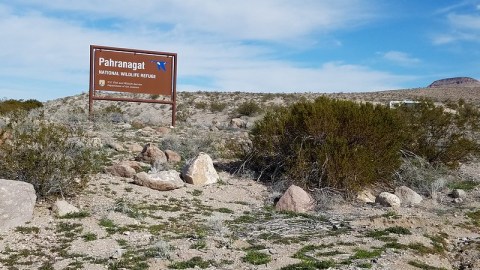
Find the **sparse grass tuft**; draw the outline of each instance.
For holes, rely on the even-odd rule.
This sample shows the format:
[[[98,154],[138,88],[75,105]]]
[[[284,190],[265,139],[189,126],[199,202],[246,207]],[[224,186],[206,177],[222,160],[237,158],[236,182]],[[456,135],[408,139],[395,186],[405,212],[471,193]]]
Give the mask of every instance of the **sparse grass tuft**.
[[[283,267],[279,270],[308,270],[327,269],[331,269],[329,268],[335,267],[335,262],[332,260],[327,260],[325,261],[303,261],[299,263],[294,264]]]
[[[473,225],[480,227],[480,210],[475,211],[466,213],[466,216],[470,218],[472,221]]]
[[[425,270],[446,270],[446,268],[440,267],[435,267],[419,261],[409,261],[408,264],[413,266],[417,268],[419,268]]]
[[[93,241],[97,239],[97,235],[94,233],[87,233],[83,235],[82,234],[82,239],[83,237],[84,241],[88,242],[89,241]]]
[[[377,249],[370,251],[363,249],[357,249],[356,248],[355,253],[352,257],[352,259],[367,259],[376,258],[380,256],[383,250]]]
[[[468,181],[464,181],[450,182],[447,186],[448,188],[453,189],[461,189],[467,191],[473,190],[476,186],[477,187],[480,183],[474,181],[466,180]]]
[[[271,256],[268,254],[255,250],[249,250],[245,256],[242,260],[245,262],[247,262],[254,265],[259,265],[266,264],[271,261]]]
[[[67,214],[60,217],[62,219],[72,219],[76,218],[79,219],[87,217],[91,216],[90,215],[90,213],[86,211],[78,211],[80,212],[75,212],[67,213]]]
[[[214,261],[210,260],[206,261],[202,258],[198,256],[194,257],[189,260],[180,262],[175,262],[169,265],[168,267],[172,269],[179,269],[198,268],[204,269],[208,267],[209,267],[214,264]]]
[[[38,234],[40,230],[38,227],[33,227],[35,226],[29,227],[19,226],[15,228],[15,231],[24,234]]]

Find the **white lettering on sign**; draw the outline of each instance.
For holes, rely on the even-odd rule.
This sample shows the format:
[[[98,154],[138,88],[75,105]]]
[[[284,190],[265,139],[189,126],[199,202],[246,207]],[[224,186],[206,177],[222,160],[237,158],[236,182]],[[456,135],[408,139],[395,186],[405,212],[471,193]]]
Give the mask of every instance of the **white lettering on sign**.
[[[99,64],[100,66],[111,67],[126,68],[134,70],[144,70],[145,68],[145,62],[134,62],[122,61],[118,61],[111,59],[106,59],[100,56],[99,60]]]

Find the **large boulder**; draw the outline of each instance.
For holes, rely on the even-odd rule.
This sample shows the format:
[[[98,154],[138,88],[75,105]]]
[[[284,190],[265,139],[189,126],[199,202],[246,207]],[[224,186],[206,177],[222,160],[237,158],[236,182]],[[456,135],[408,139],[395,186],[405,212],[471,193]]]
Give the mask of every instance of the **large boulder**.
[[[161,171],[157,173],[151,174],[144,172],[137,173],[134,178],[134,182],[139,185],[145,186],[157,190],[162,191],[166,191],[176,189],[183,187],[185,184],[180,177],[180,175],[177,171],[173,170],[167,171]]]
[[[418,193],[409,188],[405,186],[400,186],[395,189],[395,194],[400,200],[402,204],[407,205],[416,205],[420,203],[423,199]]]
[[[136,158],[137,161],[143,161],[148,163],[152,165],[155,164],[162,164],[167,162],[167,158],[164,152],[162,151],[152,143],[147,143],[144,147],[142,151]]]
[[[218,181],[219,177],[213,165],[213,161],[209,155],[205,153],[199,153],[196,157],[190,160],[184,167],[182,171],[182,177],[187,183],[195,185],[205,185],[215,183]]]
[[[25,182],[0,179],[0,231],[5,231],[12,228],[23,225],[32,219],[34,207],[36,202],[36,194],[33,185]]]
[[[382,192],[376,197],[375,202],[378,203],[383,206],[390,207],[398,207],[401,205],[401,201],[399,197],[394,194],[387,192]]]
[[[295,185],[291,185],[285,192],[279,200],[275,206],[276,211],[291,211],[301,213],[303,213],[314,210],[315,206],[315,202],[311,195],[301,188]]]

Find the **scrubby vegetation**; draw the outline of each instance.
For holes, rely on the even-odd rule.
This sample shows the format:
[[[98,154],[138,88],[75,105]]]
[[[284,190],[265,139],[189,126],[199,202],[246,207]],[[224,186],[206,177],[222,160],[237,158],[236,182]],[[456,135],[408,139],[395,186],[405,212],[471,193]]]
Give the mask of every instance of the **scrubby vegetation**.
[[[87,184],[89,174],[98,171],[105,161],[103,155],[88,145],[88,141],[80,128],[52,123],[42,118],[41,114],[36,116],[23,113],[11,114],[10,123],[2,129],[0,136],[6,139],[0,146],[0,178],[24,181],[33,185],[39,197],[71,195]]]
[[[394,110],[382,105],[363,104],[321,97],[313,101],[301,101],[288,107],[268,112],[262,120],[257,122],[251,133],[253,145],[252,151],[246,157],[246,164],[257,172],[260,178],[275,182],[286,179],[290,182],[306,188],[331,188],[342,191],[347,195],[364,187],[378,184],[391,185],[395,175],[400,176],[408,169],[399,170],[411,156],[419,156],[433,166],[444,165],[454,169],[463,160],[478,153],[479,147],[473,137],[478,129],[479,111],[462,101],[455,105],[456,112],[446,111],[443,107],[435,106],[432,102],[424,101],[415,106],[402,106]]]
[[[399,132],[403,123],[393,111],[383,106],[375,106],[371,104],[358,104],[348,101],[334,100],[322,97],[313,102],[302,101],[286,108],[267,113],[263,120],[257,122],[252,132],[253,138],[253,148],[248,161],[251,166],[261,174],[274,180],[286,177],[299,186],[320,188],[329,187],[349,192],[356,190],[368,184],[373,184],[379,181],[388,182],[392,172],[396,170],[400,164],[400,151],[403,139],[403,135]]]
[[[38,108],[43,106],[43,105],[40,101],[33,99],[26,100],[22,100],[8,99],[9,100],[4,100],[0,101],[0,115],[4,115],[11,112],[21,110],[28,111],[32,109]]]
[[[461,100],[458,103],[449,105],[455,111],[447,111],[443,106],[436,106],[432,101],[424,101],[414,106],[402,106],[396,110],[408,124],[408,140],[404,143],[403,148],[424,158],[431,164],[437,165],[442,164],[452,168],[458,167],[460,161],[464,161],[470,154],[478,152],[479,146],[473,137],[479,129],[480,112],[471,105]]]
[[[246,101],[242,103],[237,107],[236,112],[240,115],[249,116],[253,116],[261,112],[263,110],[262,109],[259,104],[252,100],[248,101]]]

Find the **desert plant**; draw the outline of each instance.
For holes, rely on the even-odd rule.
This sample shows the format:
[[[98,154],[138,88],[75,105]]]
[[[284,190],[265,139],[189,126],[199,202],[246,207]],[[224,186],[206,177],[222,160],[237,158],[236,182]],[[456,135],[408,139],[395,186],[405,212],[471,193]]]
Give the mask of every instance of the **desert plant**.
[[[9,99],[7,100],[1,100],[0,103],[0,115],[2,115],[15,111],[21,110],[28,111],[36,108],[43,107],[43,104],[39,101],[34,99],[24,100],[26,101],[22,100]]]
[[[10,138],[9,141],[0,145],[0,177],[28,182],[33,185],[38,197],[72,195],[85,186],[88,181],[89,174],[99,171],[104,161],[104,156],[100,153],[89,147],[81,129],[73,129],[65,125],[51,123],[39,117],[34,119],[24,114],[17,114],[12,116],[10,123],[3,132],[8,132]]]
[[[258,103],[252,100],[241,103],[237,108],[236,111],[239,115],[250,116],[256,115],[262,111],[262,109]]]
[[[435,194],[446,186],[447,182],[445,177],[452,173],[444,164],[431,164],[424,158],[407,151],[402,151],[402,164],[398,170],[394,174],[394,179],[397,186],[404,185],[409,187],[424,195],[435,197]]]
[[[371,104],[358,104],[348,101],[335,100],[321,97],[312,102],[302,101],[286,108],[279,108],[274,111],[268,112],[264,118],[256,123],[251,133],[253,145],[252,150],[245,158],[246,164],[260,174],[260,178],[277,181],[284,177],[290,179],[299,186],[316,188],[329,187],[344,191],[348,193],[375,183],[390,183],[391,175],[400,165],[400,148],[403,142],[402,128],[403,124],[394,111],[382,106],[375,106]]]
[[[480,111],[461,100],[456,104],[449,106],[455,109],[455,112],[447,111],[441,106],[437,106],[431,101],[426,100],[412,106],[401,106],[396,110],[400,115],[406,119],[409,137],[404,145],[404,149],[422,157],[432,164],[444,164],[451,168],[457,168],[459,163],[468,157],[473,154],[478,154],[480,147],[473,137],[480,129],[478,124],[480,119]]]
[[[221,112],[226,108],[227,104],[227,103],[220,102],[216,101],[212,101],[210,104],[210,111],[213,112]]]

